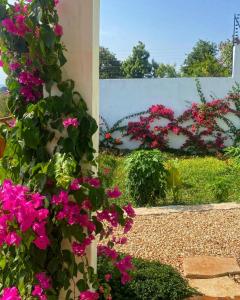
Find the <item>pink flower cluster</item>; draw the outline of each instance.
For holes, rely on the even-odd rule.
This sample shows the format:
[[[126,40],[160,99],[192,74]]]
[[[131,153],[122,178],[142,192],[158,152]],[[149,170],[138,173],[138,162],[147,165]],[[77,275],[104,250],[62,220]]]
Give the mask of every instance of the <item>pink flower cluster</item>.
[[[63,125],[65,128],[69,128],[67,127],[72,126],[76,128],[79,126],[79,122],[77,118],[68,118],[63,121]]]
[[[112,189],[107,190],[107,192],[106,192],[108,197],[113,199],[118,198],[122,195],[122,194],[117,186]]]
[[[77,256],[84,256],[86,253],[86,249],[91,243],[94,239],[95,239],[93,235],[89,235],[87,238],[86,237],[82,243],[74,242],[72,243],[72,247],[73,253]]]
[[[154,105],[150,107],[149,112],[152,114],[157,114],[159,116],[160,114],[160,116],[168,118],[170,120],[174,120],[174,114],[173,110],[170,109],[165,107],[164,105]]]
[[[26,16],[20,14],[13,17],[15,19],[7,18],[2,21],[2,26],[5,27],[8,32],[12,34],[17,36],[24,37],[26,33],[30,31],[25,22],[26,18]]]
[[[16,287],[12,287],[10,288],[4,288],[2,295],[1,297],[0,295],[0,300],[21,300],[21,297],[20,297],[18,289]]]
[[[48,276],[47,276],[45,272],[43,272],[36,274],[36,278],[39,283],[33,287],[32,296],[37,297],[38,297],[39,300],[47,300],[47,296],[45,292],[47,290],[51,288],[52,286],[51,282],[51,278]]]
[[[130,272],[133,268],[133,265],[131,260],[132,260],[131,256],[126,256],[115,264],[118,270],[120,271],[121,275],[121,281],[123,285],[124,285],[131,280],[131,278],[129,274],[129,270]]]
[[[186,150],[195,148],[203,152],[215,151],[224,148],[224,141],[228,135],[231,137],[228,132],[220,128],[218,124],[218,119],[225,118],[228,113],[237,114],[237,110],[230,107],[230,101],[235,101],[235,98],[227,99],[215,99],[210,102],[198,104],[194,102],[189,110],[188,108],[182,115],[175,119],[174,113],[171,109],[166,108],[162,105],[154,105],[148,109],[149,115],[141,116],[140,117],[139,121],[128,123],[127,131],[126,135],[130,135],[130,139],[140,141],[143,147],[164,149],[168,148],[169,134],[182,135],[186,137],[186,140],[182,147],[182,150]],[[162,119],[166,125],[161,125]],[[156,121],[161,124],[156,125]]]
[[[97,292],[93,292],[89,290],[87,291],[85,291],[81,292],[79,299],[80,300],[98,300],[99,298],[99,294]]]
[[[18,62],[13,62],[9,64],[9,67],[11,71],[15,71],[19,69],[21,66]]]
[[[1,210],[0,215],[0,245],[6,244],[10,246],[19,246],[21,242],[23,234],[28,231],[29,232],[33,231],[34,235],[33,243],[40,249],[46,249],[50,243],[46,231],[46,224],[49,212],[48,209],[43,208],[43,196],[37,193],[31,194],[26,186],[15,185],[9,180],[5,180],[0,189],[0,206]],[[18,228],[13,230],[11,224],[15,224],[14,228]]]
[[[129,273],[133,268],[133,265],[130,256],[127,256],[122,259],[118,260],[119,256],[117,252],[113,249],[108,246],[104,245],[98,245],[98,255],[100,256],[104,256],[112,260],[117,268],[121,274],[121,280],[122,284],[125,284],[131,280]]]
[[[30,102],[35,101],[41,98],[42,97],[43,83],[44,83],[39,76],[35,74],[28,71],[23,71],[19,74],[18,79],[18,80],[21,85],[20,92],[25,98],[27,102]]]
[[[96,228],[94,223],[90,220],[88,214],[84,211],[82,206],[76,203],[72,200],[70,198],[67,191],[61,191],[58,195],[54,195],[52,198],[52,204],[60,207],[56,216],[56,219],[60,221],[62,220],[66,220],[69,225],[73,225],[77,224],[82,227],[86,228],[90,234],[95,231]]]
[[[54,28],[54,32],[56,36],[62,36],[63,34],[63,29],[61,25],[57,24],[56,24]]]

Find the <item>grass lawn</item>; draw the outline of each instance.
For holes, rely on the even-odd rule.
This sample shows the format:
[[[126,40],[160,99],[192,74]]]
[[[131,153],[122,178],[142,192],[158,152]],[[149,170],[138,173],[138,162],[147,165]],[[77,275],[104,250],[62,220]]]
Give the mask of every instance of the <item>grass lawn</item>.
[[[229,202],[233,201],[240,202],[240,191],[239,187],[240,177],[240,168],[231,160],[224,160],[213,157],[179,157],[176,159],[171,155],[166,155],[168,161],[174,160],[180,175],[183,185],[179,191],[179,198],[178,203],[174,203],[171,191],[167,191],[167,197],[165,200],[159,199],[159,205],[183,204],[187,205],[225,202]],[[126,172],[124,166],[125,156],[116,156],[103,153],[99,155],[99,166],[102,171],[105,167],[111,169],[111,182],[107,182],[109,186],[118,186],[123,193],[121,197],[118,201],[122,204],[130,202],[136,206],[135,202],[126,192],[125,184]]]

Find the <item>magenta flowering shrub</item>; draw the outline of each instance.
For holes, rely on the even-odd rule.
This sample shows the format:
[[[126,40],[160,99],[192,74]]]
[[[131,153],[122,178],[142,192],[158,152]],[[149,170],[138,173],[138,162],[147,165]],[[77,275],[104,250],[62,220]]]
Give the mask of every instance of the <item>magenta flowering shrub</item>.
[[[12,121],[5,120],[0,127],[1,140],[6,148],[2,150],[1,166],[0,207],[0,300],[38,299],[59,299],[60,291],[64,290],[68,300],[75,299],[79,295],[80,300],[106,299],[111,300],[110,274],[105,275],[105,282],[100,282],[95,271],[89,264],[86,253],[93,242],[99,241],[98,253],[109,258],[122,280],[123,285],[130,280],[132,265],[130,257],[120,258],[113,245],[126,243],[127,239],[124,236],[132,227],[135,214],[131,205],[120,207],[113,201],[122,195],[117,187],[105,189],[100,179],[90,169],[82,168],[82,162],[95,166],[92,138],[97,129],[96,121],[88,114],[86,105],[79,93],[74,90],[73,80],[62,81],[61,67],[65,64],[64,49],[61,39],[64,30],[59,23],[56,7],[58,0],[20,0],[12,4],[5,0],[0,0],[0,65],[8,75],[6,83],[9,91],[9,105]],[[123,236],[117,238],[114,233],[118,226],[122,227]],[[59,90],[59,96],[52,94],[52,86]],[[83,274],[80,278],[77,273]]]
[[[127,136],[132,140],[140,141],[140,148],[157,148],[163,150],[170,149],[169,144],[170,134],[177,136],[181,135],[186,139],[180,150],[192,153],[210,153],[222,150],[225,146],[224,144],[226,140],[231,140],[233,144],[239,143],[240,137],[240,128],[235,126],[229,117],[229,113],[240,119],[240,89],[235,88],[225,99],[214,99],[209,102],[197,104],[198,103],[192,103],[191,107],[178,117],[176,117],[173,110],[159,104],[151,106],[147,111],[126,117],[117,122],[111,129],[105,123],[105,129],[101,130],[102,145],[108,147],[117,147],[118,144],[121,144],[121,137],[117,138],[120,140],[117,144],[113,137],[116,132],[122,132],[122,138]],[[139,115],[139,120],[133,122],[129,121],[127,126],[121,126],[122,121]],[[226,126],[220,126],[221,123]]]
[[[37,193],[31,193],[27,187],[19,185],[15,185],[9,180],[5,180],[0,189],[0,197],[1,201],[0,206],[1,211],[0,220],[1,227],[0,238],[0,245],[5,244],[9,246],[15,246],[19,247],[22,242],[23,244],[26,234],[28,239],[30,238],[37,248],[45,250],[48,246],[50,242],[46,233],[46,221],[50,211],[44,207],[44,197]]]

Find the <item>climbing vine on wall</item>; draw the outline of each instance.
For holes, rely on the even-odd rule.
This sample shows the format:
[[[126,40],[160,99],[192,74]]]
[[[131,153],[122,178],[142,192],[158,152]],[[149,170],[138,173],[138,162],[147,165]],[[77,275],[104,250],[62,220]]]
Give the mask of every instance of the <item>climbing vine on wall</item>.
[[[113,245],[127,241],[113,236],[114,228],[121,225],[124,233],[130,231],[135,213],[130,205],[118,207],[113,200],[121,195],[117,187],[106,189],[98,178],[89,169],[81,168],[83,164],[94,165],[92,137],[98,128],[96,122],[88,113],[86,104],[74,87],[74,82],[70,79],[63,82],[61,68],[67,62],[64,54],[65,48],[61,41],[63,29],[59,23],[57,10],[58,0],[20,0],[12,4],[5,0],[0,0],[0,65],[8,76],[6,82],[9,92],[9,108],[13,122],[3,122],[0,128],[2,144],[6,146],[1,159],[0,170],[2,184],[0,188],[0,299],[42,299],[58,299],[61,290],[65,290],[65,299],[76,299],[76,295],[80,294],[79,299],[111,299],[111,291],[109,283],[112,274],[106,274],[104,283],[100,281],[87,260],[86,251],[99,235],[100,242],[97,251],[111,260],[120,276],[123,284],[130,280],[130,273],[132,266],[131,257],[120,258]],[[76,277],[79,272],[83,274],[81,279]],[[52,93],[57,89],[59,93]]]
[[[209,102],[203,101],[199,103],[192,103],[191,107],[185,111],[182,115],[176,117],[173,110],[164,106],[159,104],[151,106],[147,111],[142,112],[128,116],[120,120],[111,128],[109,127],[104,119],[101,120],[101,142],[103,147],[116,147],[122,144],[125,137],[140,142],[140,148],[158,148],[162,150],[166,150],[170,148],[169,143],[170,139],[174,139],[174,136],[182,136],[185,141],[179,150],[190,153],[210,153],[220,151],[224,148],[224,144],[227,140],[234,145],[240,144],[240,126],[237,125],[240,119],[240,86],[236,85],[226,98],[222,99],[213,99]],[[140,118],[136,121],[131,121],[132,118],[136,119],[136,116]],[[232,117],[236,118],[237,122],[231,121]]]

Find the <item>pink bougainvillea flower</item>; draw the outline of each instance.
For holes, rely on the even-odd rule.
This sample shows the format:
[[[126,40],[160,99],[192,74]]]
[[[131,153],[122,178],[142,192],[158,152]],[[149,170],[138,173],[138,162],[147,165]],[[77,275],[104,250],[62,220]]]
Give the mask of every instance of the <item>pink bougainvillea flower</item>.
[[[8,233],[5,239],[6,244],[10,246],[14,245],[19,246],[21,241],[21,237],[16,233],[15,232],[11,232],[9,233]]]
[[[70,190],[79,190],[80,188],[79,180],[77,179],[75,179],[71,182],[70,186]]]
[[[92,205],[90,200],[89,199],[85,199],[81,204],[81,208],[85,210],[91,210],[92,209]]]
[[[42,204],[42,202],[36,205],[36,202],[32,201],[31,196],[27,187],[19,185],[15,185],[9,180],[5,180],[0,189],[0,195],[2,214],[0,218],[0,244],[5,243],[10,246],[18,246],[21,242],[21,236],[31,228],[35,234],[36,233],[34,242],[36,246],[41,249],[45,249],[49,242],[46,232],[46,220],[48,216],[48,209],[42,208],[38,206]],[[10,227],[13,223],[15,231]],[[42,222],[37,224],[37,221]],[[32,195],[32,196],[34,200],[34,195]]]
[[[123,272],[121,278],[121,283],[124,285],[128,283],[130,280],[131,282],[131,277],[127,272]]]
[[[105,256],[113,260],[116,260],[118,257],[118,252],[117,254],[116,250],[104,245],[98,245],[97,250],[99,256]]]
[[[37,280],[38,280],[41,287],[45,290],[50,289],[52,286],[51,282],[51,278],[48,276],[47,276],[45,272],[41,272],[35,275],[35,276]]]
[[[43,80],[36,75],[30,72],[26,71],[23,71],[19,74],[18,79],[19,83],[26,85],[32,85],[39,86],[43,84]]]
[[[62,191],[58,194],[60,195],[54,195],[52,198],[52,203],[58,206],[59,205],[66,205],[68,202],[68,193],[66,191]]]
[[[14,5],[14,11],[18,13],[19,12],[21,12],[21,5],[20,4],[15,2]]]
[[[89,290],[88,291],[84,291],[80,293],[79,300],[98,300],[99,298],[99,294],[97,292],[93,292]]]
[[[124,285],[131,280],[131,278],[129,274],[128,275],[128,271],[132,270],[133,268],[132,260],[131,256],[127,256],[125,257],[116,263],[115,264],[119,271],[120,271],[121,275],[121,281],[123,285]]]
[[[116,227],[118,226],[119,222],[118,217],[118,213],[116,212],[114,207],[109,208],[111,209],[104,209],[103,211],[99,212],[97,212],[97,219],[102,222],[103,221],[105,220],[111,224],[111,226]]]
[[[136,214],[131,204],[130,203],[127,205],[123,206],[124,211],[127,213],[128,217],[133,218],[137,215]]]
[[[113,243],[120,244],[122,245],[127,243],[127,238],[126,237],[122,237],[118,239],[115,237],[113,237],[112,240]]]
[[[16,62],[17,63],[11,63],[10,62],[9,67],[11,71],[15,71],[21,67],[21,65],[20,64]]]
[[[3,62],[4,61],[0,60],[0,67],[3,67]]]
[[[56,36],[62,36],[63,34],[63,29],[61,25],[57,24],[56,24],[54,28],[54,32]]]
[[[5,288],[4,287],[2,296],[0,296],[0,300],[21,300],[21,297],[20,297],[18,289],[16,287],[13,287],[9,288]]]
[[[105,135],[105,139],[111,139],[112,135],[111,137],[111,133],[106,133]]]
[[[127,219],[125,223],[124,230],[124,232],[125,234],[130,231],[133,225],[133,220],[131,219]]]
[[[101,186],[101,182],[99,178],[90,178],[88,181],[88,182],[91,186],[95,188],[99,188]]]
[[[55,6],[59,4],[59,0],[54,0],[54,2]]]
[[[11,33],[15,33],[16,27],[15,29],[15,25],[12,19],[8,18],[7,18],[3,20],[2,21],[2,26],[6,28],[7,31]]]
[[[14,35],[15,35],[19,36],[24,37],[24,36],[28,31],[29,33],[29,29],[26,25],[25,22],[25,18],[27,18],[23,15],[19,14],[14,17],[14,22],[12,19],[8,18],[4,19],[2,22],[3,27],[5,27],[8,32]]]
[[[47,236],[43,235],[45,236],[40,236],[36,238],[33,242],[36,246],[38,248],[44,250],[50,245],[50,242]]]
[[[107,192],[106,192],[108,197],[113,199],[115,198],[119,198],[122,194],[117,186],[112,189],[107,190]]]
[[[99,178],[91,177],[84,177],[79,179],[79,183],[87,183],[91,186],[95,188],[99,188],[101,186],[101,182]]]
[[[93,239],[94,241],[94,236],[92,235],[88,236],[90,237],[85,238],[85,239],[81,244],[76,242],[73,242],[72,245],[72,249],[74,254],[78,256],[82,256],[85,255],[86,251],[86,249],[91,243]]]
[[[67,127],[72,126],[76,128],[79,126],[79,122],[77,118],[68,118],[63,121],[63,125],[65,128],[69,128]]]
[[[107,273],[104,277],[107,282],[109,282],[112,277],[112,275],[108,273],[108,275]]]
[[[43,288],[39,285],[35,285],[33,291],[32,292],[32,296],[36,296],[40,297],[43,293]]]

